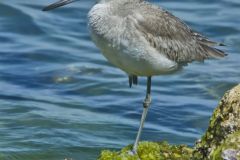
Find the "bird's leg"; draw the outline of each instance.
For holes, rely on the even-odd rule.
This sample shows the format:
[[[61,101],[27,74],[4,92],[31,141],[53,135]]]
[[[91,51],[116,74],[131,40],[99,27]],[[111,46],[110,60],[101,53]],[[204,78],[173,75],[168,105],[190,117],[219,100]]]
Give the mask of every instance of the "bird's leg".
[[[138,83],[138,77],[134,75],[129,75],[129,86],[131,89],[132,85],[132,84],[137,85]]]
[[[138,145],[140,138],[141,134],[144,124],[145,119],[147,115],[148,109],[151,103],[151,77],[148,77],[147,84],[147,88],[146,95],[145,99],[143,103],[143,111],[142,115],[139,129],[137,135],[133,148],[133,153],[136,154],[137,152]]]
[[[129,75],[129,87],[131,88],[132,87],[133,79],[132,75]]]
[[[138,84],[138,77],[134,75],[132,76],[133,78],[133,84],[136,85]]]

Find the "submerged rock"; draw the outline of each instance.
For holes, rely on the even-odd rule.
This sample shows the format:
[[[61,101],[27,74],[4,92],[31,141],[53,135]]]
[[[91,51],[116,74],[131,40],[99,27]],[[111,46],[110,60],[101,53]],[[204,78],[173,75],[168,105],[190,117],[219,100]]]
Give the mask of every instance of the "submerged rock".
[[[106,150],[101,153],[99,160],[163,160],[240,160],[240,84],[231,90],[226,92],[219,105],[215,110],[211,118],[208,129],[201,139],[198,141],[193,149],[188,147],[184,145],[170,145],[166,142],[140,142],[138,149],[138,155],[133,155],[128,152],[132,149],[132,145],[127,146],[120,151],[110,151]]]

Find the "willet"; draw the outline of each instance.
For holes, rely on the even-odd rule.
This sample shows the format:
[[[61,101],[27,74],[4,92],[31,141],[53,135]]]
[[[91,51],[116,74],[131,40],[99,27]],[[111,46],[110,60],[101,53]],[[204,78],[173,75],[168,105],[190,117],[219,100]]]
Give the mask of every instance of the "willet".
[[[213,47],[216,45],[223,45],[220,43],[214,42],[196,32],[189,27],[181,20],[159,6],[157,6],[143,0],[98,0],[98,2],[93,6],[88,15],[88,25],[93,40],[103,54],[112,64],[126,72],[129,78],[129,83],[130,87],[134,84],[138,84],[138,76],[147,76],[147,87],[146,96],[143,105],[143,111],[139,128],[133,148],[133,153],[136,153],[138,144],[140,138],[147,112],[151,102],[151,77],[155,75],[167,74],[172,73],[180,69],[184,65],[193,61],[202,61],[209,58],[216,58],[225,56],[224,52]],[[45,11],[50,10],[70,3],[76,0],[62,0],[42,9]]]

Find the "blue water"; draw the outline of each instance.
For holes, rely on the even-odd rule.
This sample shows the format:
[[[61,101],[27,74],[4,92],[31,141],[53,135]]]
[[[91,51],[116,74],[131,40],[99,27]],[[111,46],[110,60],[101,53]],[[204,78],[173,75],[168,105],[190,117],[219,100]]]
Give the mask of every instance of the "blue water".
[[[83,0],[58,10],[50,12],[42,12],[40,8],[54,1],[46,0],[36,1],[22,0],[0,1],[0,114],[0,160],[62,160],[66,158],[76,160],[95,160],[102,149],[118,150],[122,147],[133,142],[137,131],[142,109],[142,102],[145,95],[145,89],[146,79],[141,77],[139,85],[129,89],[127,76],[120,70],[109,64],[92,42],[87,29],[87,13],[95,1]],[[182,1],[176,0],[151,1],[162,6],[175,14],[196,30],[216,41],[224,42],[227,46],[222,49],[228,53],[228,57],[221,60],[210,60],[203,63],[192,63],[179,73],[173,75],[153,77],[152,103],[142,137],[143,140],[159,141],[166,140],[174,144],[179,144],[183,143],[192,146],[197,139],[202,135],[207,127],[212,112],[225,91],[240,82],[240,0],[186,0]]]

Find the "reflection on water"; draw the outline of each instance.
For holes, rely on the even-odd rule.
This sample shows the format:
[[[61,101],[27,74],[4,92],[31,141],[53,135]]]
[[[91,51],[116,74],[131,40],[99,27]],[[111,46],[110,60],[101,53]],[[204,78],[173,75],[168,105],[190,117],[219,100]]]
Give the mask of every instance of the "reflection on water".
[[[0,2],[0,55],[0,155],[0,159],[15,159],[22,160],[45,159],[57,160],[67,158],[90,160],[96,159],[101,149],[118,149],[133,142],[137,130],[142,108],[142,101],[144,97],[146,79],[140,78],[140,84],[132,89],[128,88],[128,79],[123,72],[109,64],[90,40],[86,25],[87,21],[86,16],[89,9],[96,2],[84,0],[52,12],[40,12],[43,6],[51,2],[47,0],[38,1],[16,0]],[[235,18],[240,16],[240,2],[236,0],[202,1],[193,0],[179,1],[175,0],[171,1],[164,0],[155,4],[163,6],[185,21],[196,30],[205,34],[213,39],[227,44],[225,50],[230,55],[226,58],[218,61],[214,60],[203,63],[195,63],[188,65],[184,70],[174,75],[153,77],[153,102],[147,120],[142,139],[155,141],[164,140],[177,144],[182,143],[193,145],[194,141],[199,138],[206,128],[212,111],[225,91],[238,83],[240,78],[239,68],[240,48],[240,33],[239,29],[240,19]]]

